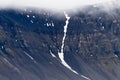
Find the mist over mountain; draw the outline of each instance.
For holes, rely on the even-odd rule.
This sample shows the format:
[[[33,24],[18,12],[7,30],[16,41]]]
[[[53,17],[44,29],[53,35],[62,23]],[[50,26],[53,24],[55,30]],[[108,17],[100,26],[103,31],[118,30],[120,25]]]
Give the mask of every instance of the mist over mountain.
[[[117,15],[120,15],[120,9],[118,8],[113,9],[113,14],[109,14],[108,12],[101,11],[99,8],[90,6],[86,7],[84,11],[73,11],[74,15],[70,12],[65,11],[60,13],[43,10],[39,10],[39,14],[34,11],[36,10],[30,9],[17,10],[13,9],[1,9],[0,12],[0,79],[3,80],[119,80],[120,78],[120,22],[120,17]]]
[[[106,2],[108,4],[109,2],[111,5],[109,7],[114,4],[111,4],[112,3],[114,2],[115,3],[118,5],[119,5],[118,2],[120,0],[0,0],[1,4],[0,2],[0,8],[19,8],[28,7],[26,8],[32,7],[41,9],[41,8],[53,10],[57,11],[58,9],[58,11],[61,10],[66,10],[70,9],[81,8],[83,6],[93,5],[97,4],[101,4],[106,5]],[[108,5],[107,6],[108,8]]]

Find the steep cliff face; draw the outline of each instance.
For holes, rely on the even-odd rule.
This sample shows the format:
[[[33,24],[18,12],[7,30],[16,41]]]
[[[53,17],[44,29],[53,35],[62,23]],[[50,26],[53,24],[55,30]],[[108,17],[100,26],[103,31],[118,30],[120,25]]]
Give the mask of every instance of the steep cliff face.
[[[0,10],[0,79],[5,80],[119,80],[120,78],[120,24],[120,20],[119,16],[110,15],[106,13],[102,12],[98,14],[94,15],[92,14],[79,12],[78,14],[73,15],[69,14],[67,17],[64,13],[53,13],[45,11],[40,11],[40,13],[38,14],[31,10],[18,11],[16,10]],[[70,19],[67,19],[69,15]]]
[[[77,71],[81,73],[89,75],[90,78],[94,80],[108,80],[119,79],[119,69],[120,63],[119,65],[120,51],[120,23],[119,16],[115,15],[112,15],[112,16],[106,13],[102,12],[101,13],[92,15],[91,14],[83,13],[72,16],[70,22],[69,21],[69,26],[65,43],[65,47],[64,50],[66,54],[66,61]]]

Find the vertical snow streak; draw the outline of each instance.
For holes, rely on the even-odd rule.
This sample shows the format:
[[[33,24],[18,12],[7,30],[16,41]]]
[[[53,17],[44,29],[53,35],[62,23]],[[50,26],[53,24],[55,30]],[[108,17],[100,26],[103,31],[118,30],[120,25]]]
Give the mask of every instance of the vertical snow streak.
[[[67,68],[76,74],[79,75],[79,73],[70,67],[64,59],[64,53],[63,48],[64,50],[64,45],[66,37],[67,30],[70,18],[66,12],[64,12],[64,14],[67,20],[66,21],[66,25],[64,27],[64,34],[61,47],[61,51],[57,53],[59,54],[58,55],[60,59],[62,64]],[[88,80],[92,80],[91,79],[83,75],[80,76],[83,78]]]
[[[66,21],[66,25],[64,27],[64,34],[61,47],[61,51],[57,53],[59,54],[58,55],[60,59],[62,64],[67,68],[76,74],[79,74],[69,66],[64,59],[64,51],[63,53],[64,44],[66,36],[68,26],[70,17],[69,18],[68,13],[67,15],[65,11],[64,14],[67,20]]]
[[[64,44],[66,36],[68,26],[70,17],[65,13],[67,12],[64,12],[64,14],[67,20],[66,21],[66,25],[64,27],[64,34],[62,42],[61,51],[62,54],[63,52]]]

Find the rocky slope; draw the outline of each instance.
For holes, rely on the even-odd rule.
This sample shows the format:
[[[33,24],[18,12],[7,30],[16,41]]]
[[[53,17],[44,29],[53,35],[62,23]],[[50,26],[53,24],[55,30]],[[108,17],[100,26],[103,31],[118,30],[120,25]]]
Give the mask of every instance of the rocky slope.
[[[65,34],[66,17],[63,12],[59,14],[57,13],[53,13],[42,10],[38,13],[36,13],[33,11],[28,9],[26,12],[26,9],[22,11],[12,10],[0,10],[0,79],[3,80],[119,80],[120,78],[120,22],[120,17],[116,15],[111,15],[104,12],[98,12],[100,13],[94,15],[89,12],[77,12],[79,13],[73,15],[69,14],[68,14],[70,18],[68,21],[69,22],[67,26],[66,37]],[[64,44],[63,49],[64,58],[63,62],[66,62],[66,64],[71,67],[69,69],[65,64],[61,62],[62,60],[59,54],[60,53],[62,53],[61,50],[63,44],[63,40],[64,40]],[[75,70],[78,74],[74,73]],[[119,10],[117,12],[119,15]],[[65,36],[65,39],[62,38]]]

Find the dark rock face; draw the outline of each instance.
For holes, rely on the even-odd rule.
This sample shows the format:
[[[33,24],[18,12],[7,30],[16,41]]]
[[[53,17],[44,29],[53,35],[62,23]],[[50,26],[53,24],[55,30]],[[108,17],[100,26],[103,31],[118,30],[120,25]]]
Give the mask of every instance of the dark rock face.
[[[60,18],[56,18],[56,12],[55,14],[43,11],[39,14],[32,12],[19,11],[11,10],[1,10],[0,13],[0,79],[3,80],[89,80],[82,77],[80,76],[84,75],[88,77],[92,80],[119,80],[120,78],[120,23],[120,18],[117,16],[109,15],[106,13],[102,12],[98,14],[95,15],[87,14],[81,12],[78,14],[74,15],[70,15],[70,19],[67,31],[67,35],[65,41],[64,51],[65,57],[65,61],[76,71],[81,75],[77,75],[71,71],[61,64],[60,58],[58,56],[58,51],[60,51],[64,30],[65,21],[66,21],[65,17],[63,13],[59,14]],[[52,52],[56,57],[53,57],[50,53]]]

